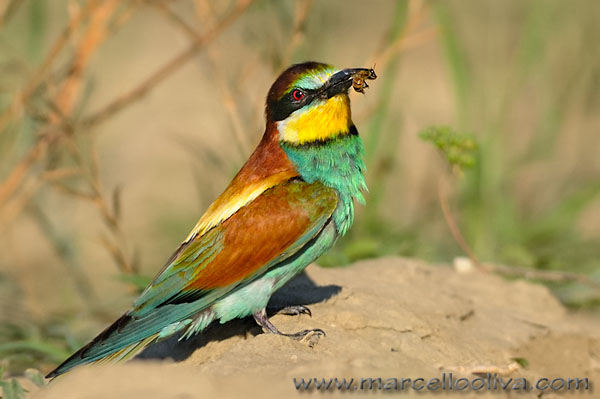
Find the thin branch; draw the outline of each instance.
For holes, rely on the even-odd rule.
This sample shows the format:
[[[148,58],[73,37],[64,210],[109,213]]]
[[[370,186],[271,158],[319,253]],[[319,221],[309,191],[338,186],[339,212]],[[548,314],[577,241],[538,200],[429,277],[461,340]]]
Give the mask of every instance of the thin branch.
[[[295,12],[293,29],[291,39],[281,59],[284,68],[292,62],[294,53],[300,44],[304,41],[306,21],[313,3],[313,0],[299,0],[295,2],[296,8]]]
[[[435,38],[438,30],[434,27],[427,28],[417,31],[419,27],[425,19],[429,12],[429,7],[418,1],[411,1],[409,4],[409,12],[408,19],[402,30],[401,34],[392,42],[380,47],[371,57],[367,65],[377,65],[378,68],[383,69],[397,56],[402,52],[412,48],[417,47]]]
[[[41,84],[59,55],[62,51],[75,30],[76,30],[84,19],[87,18],[97,5],[97,1],[90,0],[80,12],[70,19],[69,23],[53,44],[41,65],[32,77],[21,93],[15,96],[11,104],[0,116],[0,132],[2,132],[14,115],[19,112],[28,101],[30,97],[38,88]]]
[[[532,269],[503,265],[499,264],[484,263],[483,266],[486,270],[509,276],[518,276],[523,278],[557,282],[576,282],[594,289],[600,296],[600,283],[592,279],[585,275],[571,272],[556,271]]]
[[[99,307],[100,302],[92,284],[88,276],[77,263],[68,238],[61,235],[53,225],[51,221],[38,205],[33,202],[29,203],[29,209],[37,222],[40,229],[44,232],[43,236],[47,239],[53,248],[56,254],[63,262],[69,276],[73,281],[78,293],[89,309],[98,314],[102,313]]]
[[[98,155],[93,145],[90,146],[90,162],[87,166],[84,159],[80,153],[78,147],[71,143],[71,150],[74,160],[82,174],[83,179],[88,186],[88,192],[84,192],[76,190],[59,182],[54,182],[54,186],[69,195],[82,199],[91,201],[97,208],[103,221],[111,233],[114,237],[115,244],[105,245],[110,240],[104,236],[102,242],[112,255],[120,272],[127,274],[135,274],[138,272],[134,254],[128,256],[129,251],[127,243],[127,238],[123,230],[119,215],[120,213],[120,188],[115,189],[112,195],[112,200],[109,201],[105,196],[99,173],[99,166]],[[72,142],[72,137],[65,141]]]
[[[377,64],[379,66],[384,66],[388,64],[390,60],[400,53],[409,49],[421,46],[425,43],[434,40],[438,33],[437,27],[431,27],[400,38],[388,47],[386,49],[379,57],[374,60],[373,64]]]
[[[220,66],[222,55],[218,48],[214,46],[207,48],[207,54],[210,65],[214,74],[222,96],[222,103],[229,116],[229,119],[233,127],[234,139],[238,148],[240,159],[242,161],[246,158],[250,151],[250,144],[248,140],[248,133],[242,117],[231,86],[223,72]],[[208,21],[209,26],[214,25],[217,20],[210,1],[206,0],[202,2],[198,1],[196,9],[201,20]]]
[[[91,15],[89,23],[77,47],[74,59],[68,76],[57,95],[55,102],[63,115],[70,115],[82,83],[82,76],[86,66],[99,46],[105,39],[110,19],[120,2],[120,0],[104,0],[94,11]]]
[[[106,1],[97,6],[95,0],[89,0],[86,8],[72,19],[64,33],[53,47],[39,71],[30,84],[30,88],[37,87],[39,79],[43,77],[51,64],[58,54],[71,34],[74,28],[80,24],[83,15],[86,15],[93,10],[89,23],[77,46],[76,53],[71,72],[57,93],[56,98],[52,103],[56,104],[55,114],[51,114],[49,131],[41,134],[34,145],[28,151],[23,158],[10,172],[7,178],[0,186],[0,204],[4,203],[21,185],[31,167],[38,161],[44,158],[50,145],[60,138],[64,124],[67,120],[81,86],[81,80],[83,71],[93,53],[98,47],[105,37],[106,29],[110,17],[119,3],[118,0]],[[28,97],[32,92],[26,89],[22,95]]]
[[[233,10],[216,26],[200,37],[190,45],[182,52],[169,61],[144,80],[137,86],[128,92],[120,96],[91,115],[85,118],[81,121],[81,125],[86,128],[94,126],[101,123],[121,111],[130,105],[144,97],[147,93],[173,73],[178,70],[194,57],[197,52],[217,37],[237,19],[249,7],[253,0],[238,0]]]
[[[4,4],[0,6],[1,11],[0,14],[0,28],[3,28],[6,23],[17,11],[21,7],[25,0],[9,0],[4,2]]]
[[[239,110],[230,89],[229,85],[218,66],[218,61],[219,55],[216,49],[207,46],[206,51],[217,82],[219,83],[223,97],[223,104],[230,117],[231,123],[233,124],[234,140],[238,147],[240,157],[245,158],[249,151],[249,145],[247,141],[246,134],[240,115]],[[166,5],[162,3],[156,3],[156,8],[189,37],[193,41],[197,40],[202,36],[176,13]],[[212,26],[216,23],[216,19],[211,9],[210,3],[206,2],[200,3],[198,0],[196,9],[198,14],[202,13],[202,21],[208,21],[207,25]],[[200,10],[199,4],[203,4],[202,10]]]
[[[12,197],[3,204],[0,208],[0,232],[8,229],[12,221],[18,216],[33,197],[37,194],[44,184],[44,181],[40,179],[29,179],[24,182],[20,191],[19,190],[19,195]]]
[[[276,69],[283,68],[287,68],[291,63],[295,52],[304,40],[306,23],[314,0],[303,0],[295,2],[296,7],[294,17],[294,22],[291,36],[289,40],[289,44],[280,58],[281,66],[273,62],[273,68],[277,74],[281,72]],[[264,104],[261,102],[257,102],[256,109],[253,114],[254,116],[253,125],[259,125],[261,122],[264,114],[263,112]],[[244,78],[248,75],[252,68],[246,67],[245,69],[246,75],[241,77]]]
[[[57,134],[48,132],[42,135],[34,145],[29,150],[23,159],[12,169],[7,178],[0,186],[0,205],[4,204],[8,199],[22,184],[30,168],[40,159],[45,157],[49,144],[58,138]]]
[[[485,270],[481,263],[473,251],[464,238],[457,223],[452,214],[448,201],[448,196],[446,186],[446,181],[444,176],[441,176],[438,182],[438,196],[441,208],[446,222],[454,239],[477,268],[481,270]]]
[[[54,181],[62,179],[68,177],[80,176],[84,173],[80,169],[72,168],[64,168],[60,169],[56,169],[44,172],[40,175],[41,179],[48,181]]]

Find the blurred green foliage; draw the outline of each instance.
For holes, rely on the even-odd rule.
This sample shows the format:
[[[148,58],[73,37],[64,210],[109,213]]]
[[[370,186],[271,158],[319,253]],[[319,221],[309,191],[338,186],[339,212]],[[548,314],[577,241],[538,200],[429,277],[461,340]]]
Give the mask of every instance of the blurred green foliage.
[[[19,381],[15,378],[5,378],[6,365],[0,365],[0,388],[4,399],[24,399],[26,396],[27,390],[24,389]],[[38,387],[42,387],[46,385],[44,377],[40,371],[36,369],[27,369],[24,373],[25,378],[26,378]]]
[[[419,134],[420,138],[425,141],[430,142],[439,149],[452,169],[461,173],[465,170],[473,168],[475,164],[477,148],[477,145],[473,136],[468,134],[455,132],[451,127],[445,126],[433,126],[423,130]]]
[[[27,320],[20,320],[13,322],[0,319],[0,359],[8,363],[11,371],[18,370],[22,371],[32,366],[38,367],[45,364],[55,364],[63,360],[77,347],[83,343],[73,337],[64,326],[64,320],[58,318],[49,320],[41,324],[35,324]]]
[[[14,378],[6,379],[5,381],[4,376],[5,368],[3,365],[0,369],[0,388],[2,388],[3,398],[8,399],[23,399],[25,396],[25,391],[22,387],[20,383]]]

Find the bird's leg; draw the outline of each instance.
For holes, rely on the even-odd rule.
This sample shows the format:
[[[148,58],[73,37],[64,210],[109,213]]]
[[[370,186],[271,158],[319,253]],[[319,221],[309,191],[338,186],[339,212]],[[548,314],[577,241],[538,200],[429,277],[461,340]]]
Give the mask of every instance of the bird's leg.
[[[297,316],[302,314],[306,314],[311,317],[312,317],[312,313],[310,309],[307,307],[303,305],[294,305],[290,306],[287,306],[281,309],[276,311],[275,314],[279,314],[291,316]]]
[[[318,336],[322,335],[324,336],[326,335],[324,331],[320,329],[316,329],[304,330],[294,333],[290,334],[280,332],[270,321],[267,316],[265,308],[253,314],[255,321],[268,333],[286,336],[291,338],[300,340],[309,334],[313,333]]]

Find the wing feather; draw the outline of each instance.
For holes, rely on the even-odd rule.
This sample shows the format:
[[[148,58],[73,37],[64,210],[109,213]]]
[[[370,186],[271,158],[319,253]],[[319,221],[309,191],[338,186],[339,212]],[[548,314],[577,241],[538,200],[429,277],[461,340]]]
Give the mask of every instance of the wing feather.
[[[142,315],[159,306],[171,303],[180,303],[183,298],[187,301],[197,300],[213,290],[231,289],[243,282],[262,269],[296,251],[320,229],[333,212],[337,203],[337,195],[334,190],[319,183],[310,184],[297,180],[291,180],[267,190],[261,195],[235,213],[222,223],[190,241],[177,251],[176,255],[154,280],[135,303],[131,314]]]

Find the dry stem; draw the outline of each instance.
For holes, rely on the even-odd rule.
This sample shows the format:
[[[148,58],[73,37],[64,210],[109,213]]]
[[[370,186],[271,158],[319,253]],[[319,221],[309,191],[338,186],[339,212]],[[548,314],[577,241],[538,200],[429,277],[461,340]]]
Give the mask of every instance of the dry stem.
[[[123,94],[83,120],[81,124],[85,127],[89,127],[101,123],[140,99],[156,86],[192,59],[198,51],[213,40],[236,20],[248,7],[252,2],[252,0],[239,0],[234,8],[220,23],[198,38],[185,50],[166,63],[138,85],[130,91]]]
[[[41,65],[32,77],[21,93],[15,96],[11,104],[0,116],[0,134],[10,121],[14,119],[15,115],[21,111],[31,96],[38,88],[42,83],[44,79],[50,71],[58,56],[62,51],[74,32],[78,29],[84,19],[87,18],[97,5],[97,1],[88,1],[85,8],[70,20],[69,23],[53,44]]]
[[[441,176],[438,182],[438,196],[440,204],[444,217],[454,239],[477,268],[481,270],[485,270],[481,263],[464,238],[456,221],[451,212],[448,199],[448,194],[446,184],[446,177]]]

